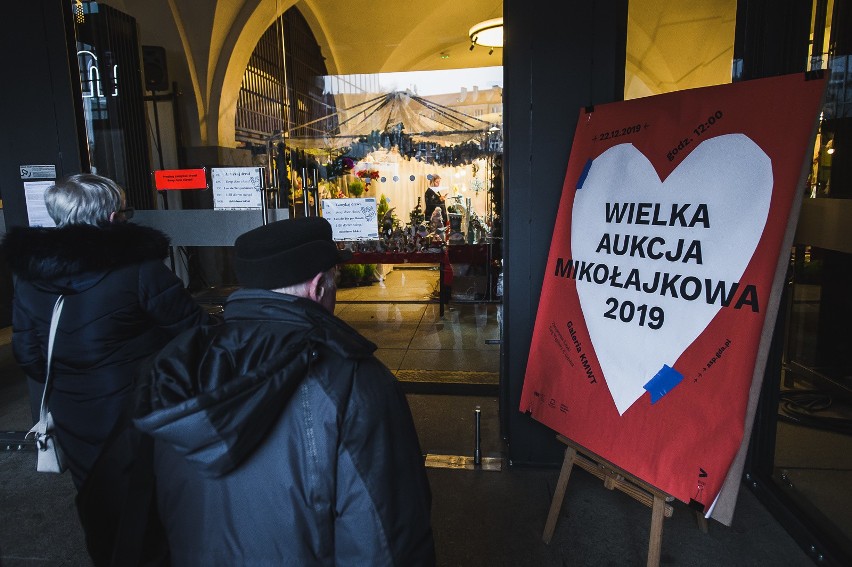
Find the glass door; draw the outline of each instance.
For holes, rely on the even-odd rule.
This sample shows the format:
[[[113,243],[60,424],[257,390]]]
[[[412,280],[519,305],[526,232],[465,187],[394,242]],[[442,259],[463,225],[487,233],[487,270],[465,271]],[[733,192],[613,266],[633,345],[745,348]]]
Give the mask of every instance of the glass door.
[[[848,153],[852,143],[852,68],[850,60],[849,2],[815,2],[815,14],[824,9],[825,29],[817,28],[813,34],[811,69],[824,68],[828,76],[826,100],[821,117],[791,260],[786,296],[775,338],[783,347],[780,377],[768,370],[764,392],[764,440],[751,448],[762,447],[765,477],[787,516],[798,522],[801,543],[817,562],[846,564],[852,557],[852,375],[852,189],[852,159]],[[827,53],[827,64],[821,61]]]

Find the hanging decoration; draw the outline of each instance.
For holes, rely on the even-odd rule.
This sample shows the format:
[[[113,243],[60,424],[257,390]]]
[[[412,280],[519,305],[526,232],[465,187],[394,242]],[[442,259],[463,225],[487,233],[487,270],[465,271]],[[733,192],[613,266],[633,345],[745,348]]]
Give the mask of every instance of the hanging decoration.
[[[288,147],[318,152],[328,156],[341,155],[357,160],[379,149],[397,148],[400,154],[408,158],[440,165],[462,165],[489,154],[502,153],[502,138],[495,124],[442,105],[407,91],[397,91],[371,98],[298,126],[293,127],[285,141]],[[330,131],[322,126],[334,124]]]

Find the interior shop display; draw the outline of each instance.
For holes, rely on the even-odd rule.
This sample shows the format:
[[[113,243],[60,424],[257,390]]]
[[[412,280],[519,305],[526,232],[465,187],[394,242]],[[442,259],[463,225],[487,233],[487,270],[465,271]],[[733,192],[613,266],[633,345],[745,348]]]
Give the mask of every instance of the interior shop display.
[[[319,200],[384,194],[398,215],[426,205],[421,199],[433,180],[442,179],[437,189],[443,200],[460,199],[467,212],[457,219],[461,224],[446,234],[446,240],[461,243],[472,241],[467,225],[473,213],[487,224],[495,223],[493,216],[502,186],[495,176],[494,164],[502,154],[501,114],[494,112],[473,116],[408,91],[397,91],[382,94],[354,93],[338,95],[330,113],[271,136],[267,143],[267,162],[271,165],[268,181],[281,206],[289,206],[295,216],[316,213],[319,205],[306,206],[305,201],[316,195]],[[500,101],[499,87],[494,87],[483,100]],[[431,210],[427,208],[425,221],[429,223]]]
[[[334,112],[274,136],[268,142],[269,183],[280,185],[279,196],[285,196],[294,216],[321,214],[331,222],[339,245],[360,256],[342,270],[342,285],[362,285],[380,280],[382,273],[395,263],[433,263],[438,259],[446,272],[457,275],[461,284],[458,297],[473,298],[491,297],[491,265],[499,262],[502,247],[493,241],[500,228],[502,133],[497,112],[479,119],[407,91],[377,95],[355,94],[338,97]],[[439,197],[442,206],[425,209],[424,199],[430,190]]]

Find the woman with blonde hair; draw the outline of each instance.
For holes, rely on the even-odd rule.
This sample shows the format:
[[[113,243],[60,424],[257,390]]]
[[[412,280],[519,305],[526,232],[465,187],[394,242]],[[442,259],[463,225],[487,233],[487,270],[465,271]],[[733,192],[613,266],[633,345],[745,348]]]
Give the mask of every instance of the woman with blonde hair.
[[[446,224],[448,219],[445,202],[445,197],[436,189],[440,188],[441,177],[436,174],[432,174],[430,181],[424,196],[425,214],[425,218],[431,220],[433,212],[436,208],[440,208],[443,223]]]

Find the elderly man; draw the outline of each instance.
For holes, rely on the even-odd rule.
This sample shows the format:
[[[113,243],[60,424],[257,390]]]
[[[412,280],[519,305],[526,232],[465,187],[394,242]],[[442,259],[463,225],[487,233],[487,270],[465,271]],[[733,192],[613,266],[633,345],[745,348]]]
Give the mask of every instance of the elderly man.
[[[432,565],[435,560],[430,518],[430,491],[409,407],[393,375],[373,355],[376,347],[334,315],[336,265],[350,256],[335,245],[330,224],[323,218],[313,217],[275,222],[241,235],[235,243],[235,269],[242,288],[228,297],[222,326],[184,333],[156,357],[143,386],[136,427],[153,437],[158,510],[168,537],[173,565]]]

